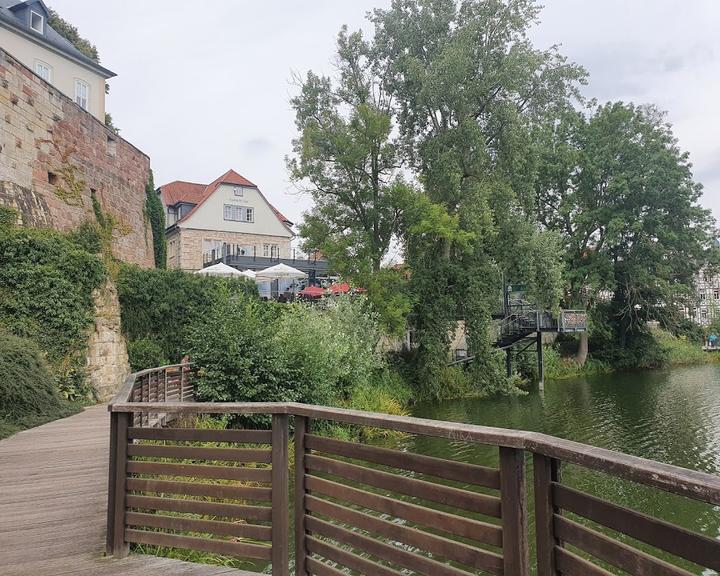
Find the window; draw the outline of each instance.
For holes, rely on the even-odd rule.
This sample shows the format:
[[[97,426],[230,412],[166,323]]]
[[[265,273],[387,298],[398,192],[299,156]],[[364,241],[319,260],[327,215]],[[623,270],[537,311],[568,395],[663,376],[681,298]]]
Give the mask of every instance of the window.
[[[279,257],[279,246],[275,245],[263,244],[263,257],[268,257],[275,258]]]
[[[243,189],[240,187],[234,187],[233,190],[234,196],[238,197],[242,197],[243,195]]]
[[[52,82],[52,68],[47,64],[41,61],[35,61],[35,73],[43,79],[48,82]]]
[[[79,106],[85,110],[89,110],[89,85],[85,82],[76,78],[75,83],[75,101]]]
[[[223,242],[219,240],[209,239],[203,239],[203,255],[211,259],[216,259],[222,257]]]
[[[44,17],[40,14],[31,10],[30,15],[30,25],[33,30],[43,35],[44,29]]]
[[[719,300],[720,298],[720,290],[716,289],[715,289],[713,293],[713,299],[715,300]]]
[[[704,290],[702,292],[701,290],[699,296],[701,301],[706,299],[706,294]]]
[[[247,208],[242,206],[228,205],[224,205],[223,216],[225,220],[243,222],[254,222],[254,213],[253,208]]]

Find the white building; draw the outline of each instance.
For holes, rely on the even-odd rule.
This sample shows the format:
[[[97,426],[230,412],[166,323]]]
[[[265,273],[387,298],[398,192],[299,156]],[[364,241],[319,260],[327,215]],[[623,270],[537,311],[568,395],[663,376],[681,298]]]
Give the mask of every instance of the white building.
[[[15,0],[0,0],[0,47],[27,67],[74,101],[78,105],[103,122],[105,121],[105,88],[106,80],[114,76],[113,72],[105,68],[78,50],[73,44],[63,37],[48,24],[49,10],[42,0],[19,1]]]
[[[209,185],[177,181],[162,186],[157,190],[165,207],[168,249],[167,264],[169,268],[179,268],[190,271],[202,268],[204,263],[228,255],[260,259],[264,264],[266,259],[292,259],[291,241],[294,236],[291,222],[269,203],[257,186],[233,170],[229,170]]]

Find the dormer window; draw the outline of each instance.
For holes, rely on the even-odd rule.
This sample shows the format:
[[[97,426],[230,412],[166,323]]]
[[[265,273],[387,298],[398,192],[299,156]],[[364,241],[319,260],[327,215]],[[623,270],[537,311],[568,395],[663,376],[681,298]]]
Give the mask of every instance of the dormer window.
[[[243,195],[243,189],[240,187],[234,187],[233,190],[235,196],[238,197],[242,197]]]
[[[44,16],[34,11],[30,11],[30,27],[35,31],[41,34],[45,33],[44,32]]]

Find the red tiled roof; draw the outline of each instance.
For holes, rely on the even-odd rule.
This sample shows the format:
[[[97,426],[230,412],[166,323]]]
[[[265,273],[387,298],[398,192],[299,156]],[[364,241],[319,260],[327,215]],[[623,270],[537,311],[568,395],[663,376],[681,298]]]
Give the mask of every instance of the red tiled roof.
[[[174,181],[160,187],[163,203],[166,205],[173,205],[179,202],[185,202],[195,204],[199,203],[207,186],[202,184],[180,181]]]
[[[173,205],[179,202],[184,202],[196,204],[180,221],[186,220],[221,184],[231,184],[248,187],[256,188],[262,197],[267,201],[262,194],[257,186],[233,170],[231,169],[208,185],[179,181],[175,181],[160,187],[162,198],[165,205]],[[293,223],[276,208],[268,202],[268,204],[278,219],[286,226],[292,226]]]

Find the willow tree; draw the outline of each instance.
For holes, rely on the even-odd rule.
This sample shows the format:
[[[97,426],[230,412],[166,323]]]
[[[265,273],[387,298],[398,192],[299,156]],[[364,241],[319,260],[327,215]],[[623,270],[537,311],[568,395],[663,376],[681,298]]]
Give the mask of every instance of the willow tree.
[[[536,20],[540,7],[530,0],[465,0],[394,0],[390,8],[373,12],[377,58],[388,71],[388,87],[397,102],[399,129],[405,156],[420,176],[429,199],[445,208],[473,238],[467,245],[446,238],[434,240],[410,235],[406,249],[418,302],[414,315],[419,344],[419,364],[422,379],[430,382],[447,359],[448,333],[458,318],[465,319],[471,354],[478,356],[477,371],[497,378],[488,336],[489,321],[501,298],[501,274],[518,282],[527,282],[541,305],[557,305],[560,285],[560,253],[555,237],[541,230],[536,221],[534,183],[537,176],[538,143],[535,132],[570,106],[585,71],[565,60],[555,49],[537,50],[527,38],[527,30]]]
[[[300,80],[300,94],[291,100],[299,136],[293,141],[293,155],[287,160],[291,176],[301,189],[312,196],[315,205],[304,217],[300,230],[304,249],[318,249],[328,256],[335,270],[350,276],[364,276],[378,271],[399,226],[401,210],[398,200],[407,188],[400,175],[397,145],[392,136],[392,100],[384,81],[386,73],[375,58],[372,45],[364,39],[361,32],[350,33],[344,26],[338,37],[336,59],[337,74],[332,78],[310,72]]]

